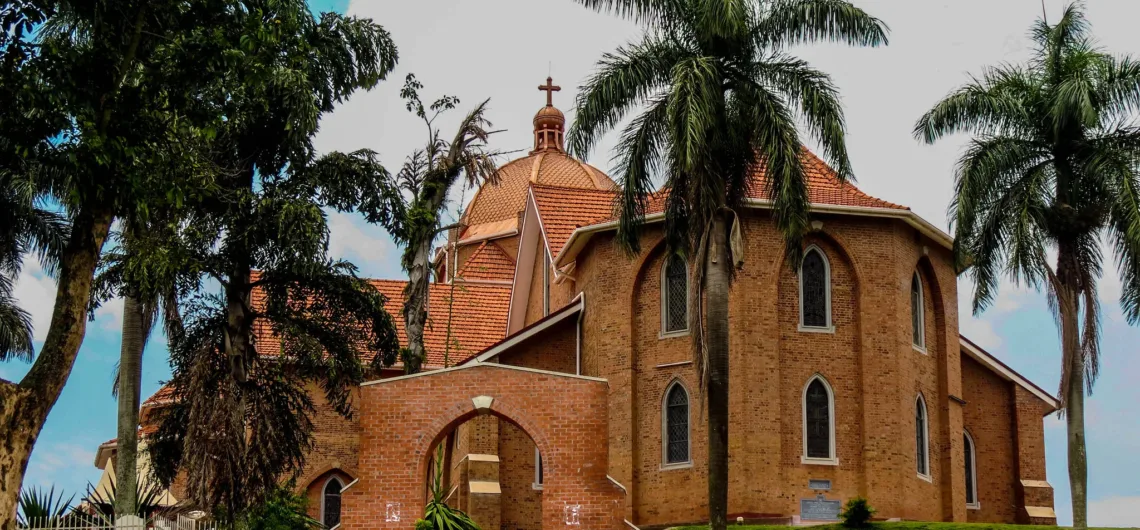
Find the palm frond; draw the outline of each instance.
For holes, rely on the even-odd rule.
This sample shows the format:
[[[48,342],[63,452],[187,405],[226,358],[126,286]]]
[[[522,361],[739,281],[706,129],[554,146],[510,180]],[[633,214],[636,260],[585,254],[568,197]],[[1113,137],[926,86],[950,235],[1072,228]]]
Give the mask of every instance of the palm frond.
[[[886,23],[844,0],[777,0],[767,3],[762,16],[751,33],[760,49],[785,48],[802,44],[824,41],[845,43],[850,45],[875,47],[888,44],[889,29]]]
[[[987,70],[981,79],[975,78],[968,84],[954,91],[939,102],[919,119],[913,130],[914,137],[929,144],[949,135],[960,132],[971,132],[978,135],[989,136],[1009,135],[1022,136],[1022,132],[1033,128],[1030,109],[1026,108],[1025,101],[1030,100],[1035,81],[1031,78],[1031,74],[1016,67],[1004,66]]]
[[[616,238],[622,246],[634,254],[640,252],[641,226],[644,220],[649,197],[652,192],[653,180],[662,168],[663,151],[668,145],[667,122],[668,97],[658,95],[648,109],[632,120],[623,132],[616,149],[615,165],[618,169],[620,191],[617,207],[620,221]]]
[[[34,356],[33,335],[33,325],[30,314],[18,306],[18,302],[12,294],[14,286],[11,278],[0,272],[0,361],[14,359],[31,362]]]

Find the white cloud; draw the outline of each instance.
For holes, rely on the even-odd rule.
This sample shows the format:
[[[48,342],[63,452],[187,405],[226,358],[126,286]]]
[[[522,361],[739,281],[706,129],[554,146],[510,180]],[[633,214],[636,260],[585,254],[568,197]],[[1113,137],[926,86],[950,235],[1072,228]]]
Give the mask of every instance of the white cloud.
[[[93,466],[95,454],[94,450],[79,444],[67,443],[56,443],[48,445],[37,445],[32,456],[27,475],[36,483],[43,486],[52,486],[62,478],[59,474],[69,474],[76,469],[87,469]]]
[[[41,343],[46,337],[50,325],[56,292],[56,282],[46,274],[34,256],[28,255],[25,260],[15,286],[14,295],[20,307],[31,314],[34,328],[34,340]]]
[[[114,298],[102,304],[95,312],[95,321],[101,330],[118,332],[122,329],[123,307],[123,300],[120,298]]]
[[[1103,527],[1140,527],[1140,496],[1118,496],[1089,502],[1088,511],[1088,522],[1090,526]]]
[[[359,266],[363,266],[368,263],[380,263],[386,260],[396,258],[391,251],[395,248],[381,228],[366,225],[362,222],[358,223],[353,215],[337,212],[328,212],[328,225],[330,232],[329,252],[331,257],[338,259],[346,259],[354,262]]]

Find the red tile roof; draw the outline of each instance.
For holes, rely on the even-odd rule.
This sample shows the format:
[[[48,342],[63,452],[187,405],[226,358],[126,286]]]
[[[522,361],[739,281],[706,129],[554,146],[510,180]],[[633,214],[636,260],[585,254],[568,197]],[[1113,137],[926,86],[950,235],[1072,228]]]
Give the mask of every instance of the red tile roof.
[[[532,184],[531,187],[551,252],[557,255],[576,228],[616,220],[619,213],[616,207],[617,192],[606,190],[588,190]],[[905,210],[909,208],[867,195],[849,182],[841,184],[836,173],[828,165],[805,148],[803,152],[803,163],[808,182],[808,194],[813,205],[821,205],[884,208]],[[748,199],[763,200],[767,198],[766,182],[763,166],[753,173],[751,190]],[[667,192],[659,192],[649,197],[646,213],[658,213],[664,210]]]
[[[515,269],[515,261],[495,242],[484,241],[465,262],[459,273],[459,277],[464,280],[502,281],[509,282],[513,280]]]
[[[448,365],[481,350],[504,337],[506,332],[511,286],[459,281],[454,286],[454,291],[451,284],[432,283],[429,287],[429,316],[424,339],[427,356],[424,368],[437,368],[445,366],[445,345],[448,341],[447,316],[450,308],[452,323],[450,334],[450,348],[447,353]],[[395,280],[368,280],[388,299],[384,306],[393,319],[401,345],[407,344],[402,313],[404,287],[407,282]],[[266,321],[254,322],[256,348],[261,355],[279,355],[281,343],[275,338],[270,325]],[[261,301],[255,293],[253,302],[255,306]],[[453,305],[449,306],[453,290],[455,300]]]
[[[173,399],[174,393],[174,388],[168,384],[161,387],[151,396],[144,401],[142,405],[144,407],[168,404]]]

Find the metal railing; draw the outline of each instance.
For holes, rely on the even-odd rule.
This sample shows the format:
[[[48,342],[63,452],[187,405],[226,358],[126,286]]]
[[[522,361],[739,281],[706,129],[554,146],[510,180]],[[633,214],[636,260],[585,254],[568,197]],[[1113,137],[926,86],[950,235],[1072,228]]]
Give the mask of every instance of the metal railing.
[[[187,517],[182,515],[171,518],[160,516],[154,516],[148,519],[137,517],[120,517],[116,522],[103,517],[71,514],[59,517],[31,518],[20,520],[16,527],[21,530],[215,530],[214,525],[209,521]]]

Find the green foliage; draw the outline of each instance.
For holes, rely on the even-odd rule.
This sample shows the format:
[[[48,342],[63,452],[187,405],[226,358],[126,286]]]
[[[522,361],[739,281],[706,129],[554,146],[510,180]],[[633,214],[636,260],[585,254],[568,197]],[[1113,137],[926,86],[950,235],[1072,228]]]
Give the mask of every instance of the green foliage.
[[[235,530],[315,530],[321,528],[321,523],[307,515],[306,508],[307,499],[302,495],[294,492],[294,485],[292,481],[271,492],[264,502],[248,511],[239,518]]]
[[[846,504],[843,511],[838,515],[843,522],[843,526],[850,528],[866,528],[875,512],[866,499],[861,497],[856,497],[849,500]]]
[[[60,491],[57,496],[54,486],[49,490],[34,486],[33,487],[20,490],[18,501],[17,526],[27,528],[34,522],[38,528],[43,526],[52,527],[61,526],[66,516],[71,514],[74,495],[64,500],[64,492]]]
[[[869,524],[869,528],[876,530],[1062,530],[1070,527],[982,523],[952,523],[930,522],[900,522],[894,523],[879,522]],[[800,527],[773,525],[746,525],[742,526],[733,526],[734,530],[789,530]],[[844,526],[839,524],[813,526],[810,528],[821,530],[844,530]],[[676,530],[707,530],[707,525],[681,527]],[[1089,530],[1109,530],[1093,528]]]
[[[159,514],[169,516],[175,515],[183,511],[183,507],[175,505],[169,506],[161,504],[167,492],[163,486],[155,481],[144,479],[136,482],[135,486],[134,505],[128,513],[147,519]],[[115,483],[111,481],[109,491],[97,489],[94,485],[88,484],[85,500],[93,511],[89,516],[106,522],[113,522],[116,516],[115,507],[121,491]]]
[[[425,508],[424,518],[416,521],[415,529],[420,530],[479,530],[478,525],[463,511],[449,507],[446,503],[447,488],[443,481],[444,462],[443,457],[444,444],[440,444],[435,460],[435,473],[430,490],[431,495]]]

